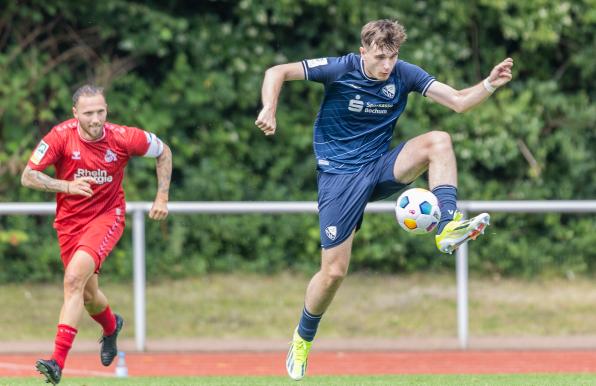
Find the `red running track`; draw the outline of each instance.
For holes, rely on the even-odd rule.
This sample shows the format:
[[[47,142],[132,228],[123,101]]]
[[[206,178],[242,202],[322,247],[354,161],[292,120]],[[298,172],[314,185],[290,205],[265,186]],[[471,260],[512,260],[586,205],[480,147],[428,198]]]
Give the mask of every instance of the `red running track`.
[[[312,352],[309,361],[309,375],[434,374],[500,374],[523,373],[596,373],[596,351],[564,351],[445,351],[423,352]],[[126,357],[130,376],[204,376],[249,375],[285,375],[285,353],[268,353],[192,353],[164,354],[154,353],[146,354],[130,353]],[[101,366],[98,354],[84,354],[76,353],[69,357],[64,374],[70,376],[113,376],[115,364],[107,368]],[[33,368],[35,361],[40,355],[0,355],[0,376],[33,376],[37,375]]]

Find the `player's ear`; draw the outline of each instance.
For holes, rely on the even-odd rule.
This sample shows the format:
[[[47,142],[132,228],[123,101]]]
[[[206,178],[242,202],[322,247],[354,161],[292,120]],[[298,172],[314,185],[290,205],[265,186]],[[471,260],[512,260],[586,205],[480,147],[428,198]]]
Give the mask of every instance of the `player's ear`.
[[[366,51],[366,49],[365,48],[361,46],[359,49],[360,53],[361,56],[365,55]]]
[[[77,113],[76,106],[73,106],[72,109],[73,117],[78,119],[77,117]]]

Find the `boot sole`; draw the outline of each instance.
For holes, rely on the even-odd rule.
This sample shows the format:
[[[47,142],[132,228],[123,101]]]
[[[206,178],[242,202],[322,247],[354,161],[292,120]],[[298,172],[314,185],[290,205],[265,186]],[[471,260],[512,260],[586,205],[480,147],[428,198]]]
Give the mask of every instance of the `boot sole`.
[[[37,362],[35,366],[38,372],[46,377],[46,381],[54,385],[58,384],[61,380],[56,380],[51,376],[48,368],[43,364],[39,362]]]

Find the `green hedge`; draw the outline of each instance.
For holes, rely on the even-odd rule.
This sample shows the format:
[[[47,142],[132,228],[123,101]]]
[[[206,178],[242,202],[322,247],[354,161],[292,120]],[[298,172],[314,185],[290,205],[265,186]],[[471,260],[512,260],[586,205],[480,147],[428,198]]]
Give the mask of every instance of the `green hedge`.
[[[596,129],[594,45],[595,14],[591,0],[573,1],[395,1],[372,5],[363,1],[283,1],[157,2],[109,0],[100,3],[32,0],[6,3],[0,22],[0,200],[5,201],[52,201],[52,195],[21,188],[18,178],[33,146],[55,123],[70,117],[70,97],[75,87],[92,80],[107,86],[111,120],[152,130],[169,143],[175,153],[171,200],[199,201],[254,200],[316,200],[315,169],[312,153],[312,124],[323,93],[321,85],[297,81],[284,85],[278,111],[278,134],[265,138],[253,124],[260,107],[260,86],[265,69],[274,64],[322,56],[339,55],[359,49],[359,29],[368,19],[397,18],[407,27],[409,37],[399,54],[402,59],[418,64],[442,81],[460,89],[481,80],[497,62],[509,55],[515,59],[514,80],[481,106],[463,115],[454,113],[419,96],[413,96],[396,129],[396,141],[431,130],[446,130],[452,135],[458,159],[460,199],[594,199],[596,195]],[[312,271],[319,265],[317,216],[291,215],[173,216],[164,224],[148,224],[149,277],[176,277],[214,271],[239,270],[271,272],[289,268]],[[492,275],[593,274],[596,257],[596,221],[593,215],[496,215],[487,237],[471,246],[471,270]],[[356,239],[351,269],[390,272],[452,269],[453,257],[437,254],[431,237],[410,237],[400,230],[390,215],[368,215]],[[0,282],[47,279],[61,275],[57,246],[50,218],[2,217],[0,223]],[[136,159],[129,165],[125,185],[128,200],[152,200],[155,185],[154,168],[151,160]],[[131,270],[130,236],[128,232],[104,269],[110,276],[128,278]]]

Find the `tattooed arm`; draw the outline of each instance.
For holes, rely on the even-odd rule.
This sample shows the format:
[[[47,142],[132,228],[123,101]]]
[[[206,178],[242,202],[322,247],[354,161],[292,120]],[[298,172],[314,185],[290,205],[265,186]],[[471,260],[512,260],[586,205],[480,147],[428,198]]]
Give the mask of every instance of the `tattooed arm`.
[[[172,166],[172,153],[169,147],[164,142],[163,146],[164,146],[162,154],[156,159],[157,189],[156,197],[152,207],[149,213],[149,217],[155,220],[162,220],[167,217],[168,213],[167,203],[169,199],[169,190],[171,178]]]
[[[55,179],[39,171],[34,170],[27,166],[23,172],[21,178],[21,182],[23,186],[34,189],[50,192],[68,193],[69,190],[68,181]]]
[[[30,188],[48,192],[56,192],[61,193],[82,195],[88,197],[92,196],[93,192],[90,184],[95,182],[94,177],[84,177],[71,181],[55,179],[40,171],[34,170],[27,165],[21,176],[21,182],[23,186]]]

